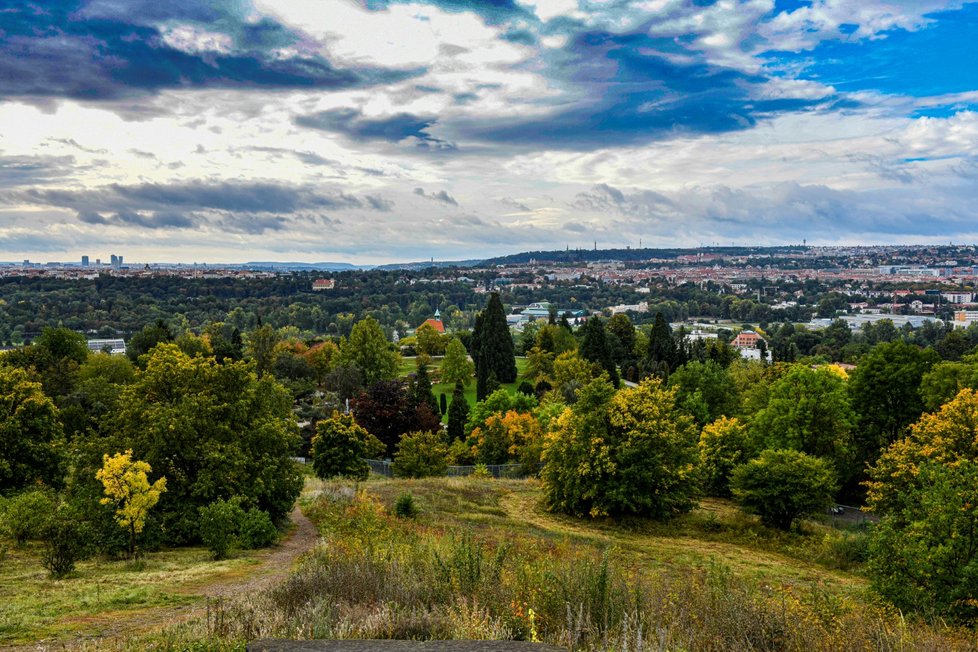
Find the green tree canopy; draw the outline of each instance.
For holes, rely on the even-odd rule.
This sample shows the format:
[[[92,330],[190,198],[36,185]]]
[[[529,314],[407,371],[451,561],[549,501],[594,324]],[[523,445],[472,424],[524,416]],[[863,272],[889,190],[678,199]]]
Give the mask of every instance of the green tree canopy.
[[[669,388],[675,387],[677,391],[676,398],[677,405],[691,414],[700,426],[710,423],[723,416],[731,416],[737,413],[739,405],[738,390],[727,369],[720,364],[711,360],[704,362],[693,361],[686,363],[670,375],[668,383]]]
[[[737,467],[753,458],[760,452],[757,443],[751,436],[746,424],[735,418],[721,417],[715,421],[703,427],[699,441],[700,471],[704,490],[708,495],[726,497],[731,495],[729,484],[732,471]]]
[[[459,338],[452,337],[446,347],[440,370],[442,382],[452,384],[461,383],[465,386],[470,385],[474,371],[474,364],[469,360],[467,351]]]
[[[349,337],[341,346],[339,358],[336,365],[353,365],[360,369],[363,375],[363,382],[368,386],[383,380],[392,380],[397,377],[400,355],[389,344],[379,323],[373,317],[369,316],[355,324]]]
[[[158,511],[169,539],[175,542],[195,540],[198,535],[197,509],[214,501],[240,495],[249,504],[267,512],[279,521],[291,510],[303,482],[291,456],[299,443],[289,392],[269,376],[258,378],[251,364],[240,362],[217,363],[213,358],[188,357],[172,344],[158,345],[148,357],[146,367],[124,391],[117,412],[109,417],[109,450],[132,449],[135,457],[149,463],[156,472],[168,478],[167,491],[160,499]]]
[[[828,461],[798,451],[787,450],[764,450],[758,458],[736,468],[731,475],[730,484],[734,498],[745,511],[759,515],[763,523],[784,530],[789,530],[793,522],[802,515],[822,512],[833,504],[836,477]]]
[[[824,367],[814,369],[797,363],[783,376],[771,383],[767,405],[756,414],[751,424],[752,434],[769,449],[791,449],[829,460],[840,477],[846,477],[851,470],[852,430],[855,417],[849,403],[846,381],[831,369]]]
[[[44,394],[41,384],[33,380],[25,370],[0,366],[0,472],[0,494],[18,490],[39,482],[57,487],[62,484],[63,476],[59,448],[62,431],[59,411],[52,400]]]
[[[857,468],[861,471],[865,465],[874,463],[882,449],[903,435],[906,428],[921,416],[924,406],[919,391],[924,374],[940,359],[932,349],[925,350],[900,340],[878,344],[867,354],[862,357],[849,383],[852,406],[858,417],[858,427],[854,430]]]
[[[380,441],[357,423],[352,414],[346,414],[334,411],[331,417],[317,423],[316,434],[313,438],[311,452],[313,468],[318,478],[346,477],[364,481],[369,476],[369,467],[364,459],[382,455],[385,447]]]
[[[552,425],[543,453],[544,465],[542,475],[546,499],[550,509],[582,516],[637,514],[662,518],[687,511],[694,506],[698,491],[696,474],[697,450],[697,433],[691,419],[675,409],[673,391],[665,389],[658,379],[648,379],[635,388],[623,389],[616,394],[605,376],[587,384],[579,393],[577,403],[563,412]]]

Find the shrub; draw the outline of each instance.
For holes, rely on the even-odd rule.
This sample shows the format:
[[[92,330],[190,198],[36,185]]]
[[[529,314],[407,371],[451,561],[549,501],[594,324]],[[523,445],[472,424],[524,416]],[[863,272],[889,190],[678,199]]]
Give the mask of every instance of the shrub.
[[[67,503],[61,503],[51,512],[45,514],[44,523],[41,529],[41,537],[43,544],[41,555],[42,565],[48,570],[52,577],[60,578],[74,571],[76,562],[87,557],[91,551],[91,530],[80,517],[79,511]]]
[[[397,516],[404,518],[414,518],[418,513],[418,509],[415,503],[413,495],[409,493],[404,493],[399,496],[396,501],[394,507],[394,511]]]
[[[407,433],[399,442],[392,466],[393,473],[397,477],[406,477],[415,478],[444,475],[447,470],[447,457],[448,449],[440,434],[428,432]]]
[[[17,545],[22,545],[29,540],[41,539],[48,516],[54,511],[56,504],[56,499],[53,491],[47,488],[36,488],[19,494],[5,501],[0,520],[0,533],[14,540]]]
[[[493,477],[488,468],[486,464],[480,463],[475,465],[473,472],[471,475],[473,478],[484,479],[492,479]]]
[[[229,500],[218,500],[206,506],[199,508],[200,520],[199,524],[201,541],[213,553],[214,559],[218,560],[226,558],[232,549],[239,545],[238,533],[245,514],[240,505],[240,499],[236,497]]]
[[[358,480],[365,480],[369,474],[369,467],[364,458],[379,456],[384,450],[383,444],[374,436],[356,422],[353,415],[334,411],[330,418],[317,422],[317,434],[313,437],[311,446],[312,464],[317,476],[324,479],[340,476]]]
[[[735,499],[746,512],[759,515],[764,524],[788,531],[793,522],[802,515],[822,511],[832,505],[836,484],[835,475],[829,462],[794,450],[764,450],[758,458],[738,467],[732,472],[730,485]]]
[[[239,541],[244,549],[255,549],[269,547],[277,541],[279,534],[268,513],[257,508],[251,508],[244,513],[240,523]]]

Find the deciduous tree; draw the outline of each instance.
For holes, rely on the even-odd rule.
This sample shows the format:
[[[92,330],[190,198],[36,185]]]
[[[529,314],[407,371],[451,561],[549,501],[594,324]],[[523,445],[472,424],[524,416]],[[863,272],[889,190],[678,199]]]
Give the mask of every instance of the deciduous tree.
[[[129,556],[134,557],[136,553],[136,539],[143,530],[149,510],[157,504],[162,493],[166,491],[166,477],[160,477],[150,485],[147,474],[153,470],[147,462],[132,459],[132,449],[111,456],[103,455],[103,467],[97,471],[96,478],[103,484],[105,497],[101,499],[102,504],[114,505],[116,522],[127,531],[129,538]]]

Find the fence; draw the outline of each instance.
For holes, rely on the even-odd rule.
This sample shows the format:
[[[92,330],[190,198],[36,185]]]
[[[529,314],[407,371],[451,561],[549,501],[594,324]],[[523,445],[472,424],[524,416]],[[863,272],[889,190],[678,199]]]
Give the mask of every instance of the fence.
[[[522,464],[503,464],[501,465],[484,465],[485,469],[495,478],[523,478],[529,475]],[[372,460],[368,459],[367,462],[372,473],[389,477],[393,477],[392,462],[385,460]],[[465,476],[473,474],[477,466],[448,466],[445,475],[452,477]]]

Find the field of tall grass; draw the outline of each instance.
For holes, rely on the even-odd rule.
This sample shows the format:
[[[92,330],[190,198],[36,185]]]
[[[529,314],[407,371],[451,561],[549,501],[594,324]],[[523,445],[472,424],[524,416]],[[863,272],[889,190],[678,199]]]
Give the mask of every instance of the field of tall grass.
[[[873,598],[859,572],[859,533],[835,533],[826,525],[808,524],[802,533],[777,534],[717,504],[665,525],[636,522],[587,523],[549,516],[540,506],[536,482],[455,478],[451,479],[371,481],[357,486],[324,482],[305,505],[306,514],[319,526],[323,540],[283,585],[262,594],[212,606],[205,620],[169,631],[152,642],[158,649],[240,650],[246,640],[265,637],[310,638],[511,639],[548,642],[573,650],[975,650],[975,632],[934,623],[913,622]],[[415,517],[396,517],[394,504],[407,493],[419,511]]]

